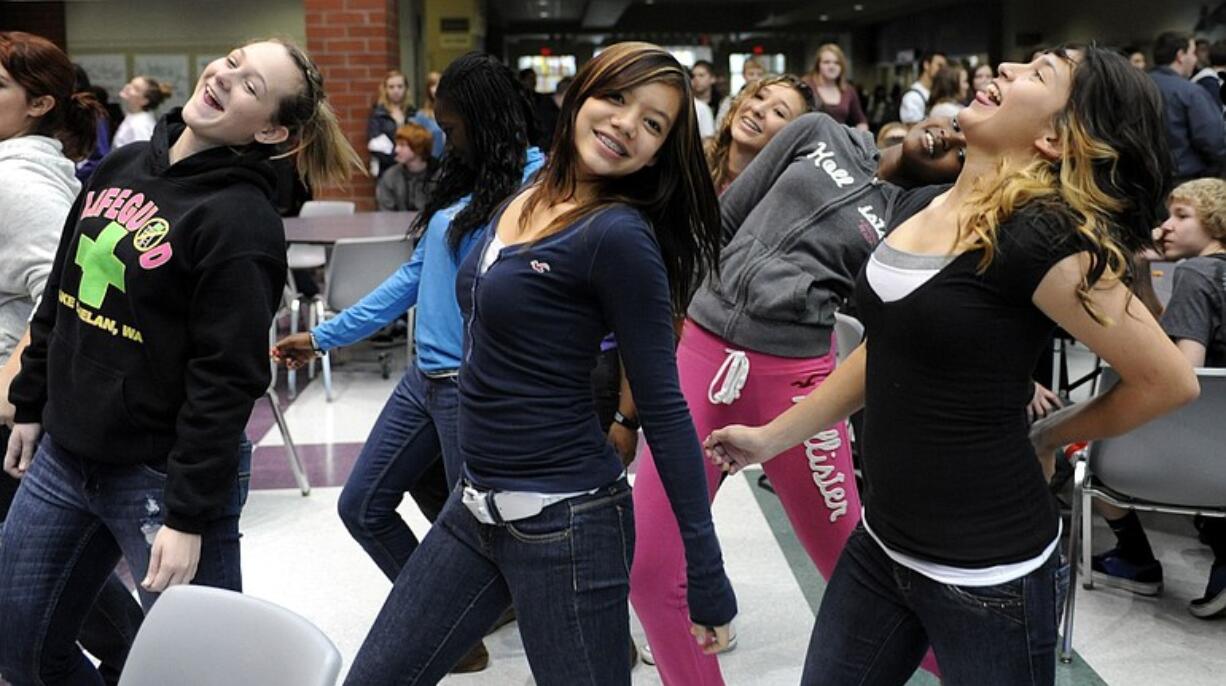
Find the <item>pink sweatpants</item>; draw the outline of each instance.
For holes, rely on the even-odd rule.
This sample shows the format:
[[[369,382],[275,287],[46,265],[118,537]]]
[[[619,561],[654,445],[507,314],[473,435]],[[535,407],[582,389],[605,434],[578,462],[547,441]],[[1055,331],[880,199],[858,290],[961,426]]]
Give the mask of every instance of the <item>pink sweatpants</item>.
[[[716,657],[704,655],[689,632],[684,552],[677,524],[652,459],[639,459],[634,488],[636,542],[629,596],[645,630],[664,684],[675,686],[700,686],[724,684]],[[828,580],[846,540],[860,518],[860,501],[856,490],[846,423],[842,422],[768,462],[764,467],[797,536],[822,575]],[[707,398],[710,385],[733,346],[687,320],[677,354],[681,388],[690,408],[700,441],[716,428],[735,423],[758,425],[768,422],[808,394],[835,369],[835,352],[819,358],[795,359],[745,351],[750,364],[749,375],[738,399],[730,405],[713,403]],[[713,499],[719,485],[721,472],[707,462],[708,491]]]

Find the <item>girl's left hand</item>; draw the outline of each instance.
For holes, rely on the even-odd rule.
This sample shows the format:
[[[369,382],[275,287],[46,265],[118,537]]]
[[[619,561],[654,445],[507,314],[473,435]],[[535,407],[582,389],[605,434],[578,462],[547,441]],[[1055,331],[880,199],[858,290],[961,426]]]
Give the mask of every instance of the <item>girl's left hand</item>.
[[[190,583],[195,577],[200,557],[201,543],[201,535],[182,532],[163,525],[157,533],[152,547],[148,571],[140,585],[148,592],[161,593],[171,586]]]
[[[704,654],[713,655],[725,650],[728,646],[730,639],[730,624],[713,627],[708,627],[694,623],[691,628],[691,633],[703,650]]]

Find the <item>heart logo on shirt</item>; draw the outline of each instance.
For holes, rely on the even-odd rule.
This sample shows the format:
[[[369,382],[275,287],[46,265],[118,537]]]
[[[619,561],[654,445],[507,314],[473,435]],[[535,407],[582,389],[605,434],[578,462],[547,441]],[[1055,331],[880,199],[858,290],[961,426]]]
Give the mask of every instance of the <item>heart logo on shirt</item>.
[[[547,273],[551,271],[549,263],[533,260],[530,263],[531,268],[538,273]]]

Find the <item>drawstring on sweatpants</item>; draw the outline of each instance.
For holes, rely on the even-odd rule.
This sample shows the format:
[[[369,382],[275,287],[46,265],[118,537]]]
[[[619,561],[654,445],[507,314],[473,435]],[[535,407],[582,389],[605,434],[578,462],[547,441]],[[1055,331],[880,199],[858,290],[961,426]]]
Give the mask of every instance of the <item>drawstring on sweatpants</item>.
[[[712,379],[708,389],[708,399],[713,404],[723,404],[730,405],[738,399],[749,375],[750,362],[746,352],[726,348],[727,356]],[[716,391],[716,386],[722,377],[722,383]]]

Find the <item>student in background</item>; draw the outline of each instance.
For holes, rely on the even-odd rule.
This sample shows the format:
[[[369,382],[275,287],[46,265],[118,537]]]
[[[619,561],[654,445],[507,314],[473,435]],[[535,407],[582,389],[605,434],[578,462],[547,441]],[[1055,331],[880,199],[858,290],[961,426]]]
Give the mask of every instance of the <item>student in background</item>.
[[[119,96],[125,115],[114,137],[112,150],[134,142],[147,141],[152,137],[157,119],[155,112],[161,104],[173,94],[172,87],[147,76],[136,76],[121,89]]]
[[[1167,200],[1169,216],[1154,233],[1161,257],[1169,261],[1183,260],[1175,267],[1171,296],[1164,310],[1157,311],[1162,327],[1193,367],[1226,368],[1226,182],[1219,179],[1197,179],[1177,186]],[[1100,500],[1094,500],[1096,509],[1103,515],[1118,540],[1115,548],[1092,557],[1092,571],[1094,582],[1148,596],[1160,595],[1163,588],[1162,566],[1153,553],[1143,527],[1135,511],[1120,508]],[[1196,519],[1201,541],[1212,549],[1214,557],[1204,595],[1189,602],[1188,609],[1197,618],[1208,619],[1226,614],[1226,522],[1218,518]],[[1138,271],[1138,278],[1148,280],[1150,271],[1146,262]]]
[[[855,89],[847,81],[847,60],[841,48],[836,43],[828,43],[819,47],[811,71],[805,76],[805,80],[813,91],[818,100],[819,110],[829,115],[839,123],[868,131],[868,122]]]
[[[377,181],[376,193],[378,210],[391,211],[421,210],[426,206],[436,180],[437,162],[432,155],[433,135],[423,127],[414,123],[408,123],[396,130],[395,156],[396,166]]]

